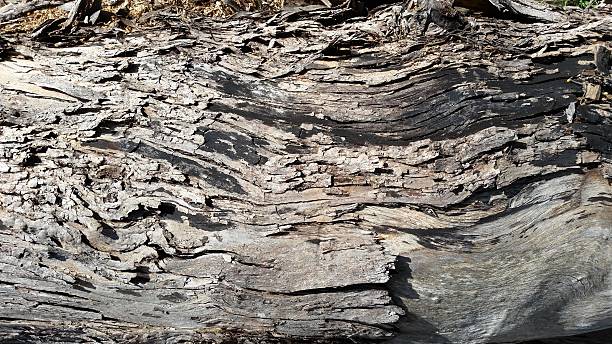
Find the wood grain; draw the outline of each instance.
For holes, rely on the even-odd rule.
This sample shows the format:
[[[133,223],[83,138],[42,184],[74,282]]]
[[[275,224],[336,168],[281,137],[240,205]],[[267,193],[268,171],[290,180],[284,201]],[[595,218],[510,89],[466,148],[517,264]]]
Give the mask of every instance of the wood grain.
[[[566,13],[563,21],[525,23],[491,17],[466,16],[467,27],[451,32],[434,22],[421,34],[417,9],[391,4],[364,17],[347,20],[350,9],[294,10],[273,15],[245,14],[223,21],[200,17],[184,23],[171,14],[159,14],[150,26],[122,36],[104,27],[84,27],[72,37],[49,35],[60,44],[33,42],[23,37],[9,37],[16,54],[0,62],[0,336],[8,342],[258,342],[281,342],[498,343],[572,335],[609,328],[612,323],[611,245],[612,215],[612,139],[610,98],[589,99],[584,93],[588,82],[610,92],[610,74],[597,70],[592,51],[612,35],[612,19],[603,12]]]

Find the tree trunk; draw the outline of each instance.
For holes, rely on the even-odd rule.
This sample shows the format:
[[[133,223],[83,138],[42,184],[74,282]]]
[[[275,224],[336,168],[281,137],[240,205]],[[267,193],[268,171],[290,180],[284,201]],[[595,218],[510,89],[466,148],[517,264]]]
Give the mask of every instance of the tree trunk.
[[[353,8],[298,10],[271,15],[243,13],[226,21],[200,18],[182,22],[170,14],[154,16],[150,25],[127,34],[102,26],[50,32],[38,37],[55,43],[32,42],[21,36],[8,36],[12,49],[0,63],[0,333],[5,343],[140,342],[282,342],[497,343],[566,336],[607,329],[612,326],[612,112],[610,103],[609,44],[612,28],[609,6],[587,12],[551,13],[549,23],[517,12],[500,18],[405,4],[383,6],[361,18]],[[582,344],[597,337],[579,337]],[[544,343],[568,343],[561,339]]]

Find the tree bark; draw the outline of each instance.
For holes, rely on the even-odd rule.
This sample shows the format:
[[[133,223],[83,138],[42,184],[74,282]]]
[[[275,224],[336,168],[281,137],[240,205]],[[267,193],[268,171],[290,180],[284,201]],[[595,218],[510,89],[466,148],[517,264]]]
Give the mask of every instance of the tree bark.
[[[122,35],[110,27],[84,27],[70,34],[55,32],[44,37],[54,43],[34,42],[20,36],[8,36],[13,51],[0,62],[0,336],[6,342],[387,342],[389,343],[505,343],[539,338],[571,336],[612,327],[612,110],[610,105],[611,75],[600,67],[612,34],[612,18],[607,6],[596,11],[559,13],[546,9],[562,19],[527,23],[512,19],[456,14],[444,17],[432,12],[432,7],[386,5],[364,17],[345,7],[304,11],[299,9],[267,16],[255,12],[228,19],[192,18],[187,23],[172,14],[157,15],[149,25]],[[466,25],[446,25],[460,17]],[[422,13],[434,24],[422,26]]]

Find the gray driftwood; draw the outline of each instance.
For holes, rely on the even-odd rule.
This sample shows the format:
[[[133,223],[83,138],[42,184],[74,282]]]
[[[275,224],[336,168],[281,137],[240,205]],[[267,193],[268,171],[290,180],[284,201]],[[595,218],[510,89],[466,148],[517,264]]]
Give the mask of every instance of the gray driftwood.
[[[14,51],[0,62],[0,335],[3,343],[58,342],[276,342],[289,340],[306,342],[499,343],[602,331],[612,326],[612,138],[609,71],[602,69],[612,31],[609,9],[553,15],[557,20],[526,23],[520,14],[501,19],[470,14],[436,15],[432,7],[387,5],[361,18],[350,8],[298,10],[271,15],[244,14],[228,20],[194,19],[184,23],[169,15],[156,16],[149,25],[126,35],[101,27],[84,27],[77,36],[48,36],[61,44],[30,42],[24,37],[10,37]],[[422,13],[433,23],[423,30]],[[465,25],[443,27],[459,18]],[[567,343],[567,338],[545,343]]]

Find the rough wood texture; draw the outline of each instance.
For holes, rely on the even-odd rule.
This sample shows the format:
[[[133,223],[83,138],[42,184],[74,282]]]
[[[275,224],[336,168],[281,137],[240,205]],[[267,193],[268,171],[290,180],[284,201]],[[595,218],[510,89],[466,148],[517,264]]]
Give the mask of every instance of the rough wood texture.
[[[593,53],[612,36],[612,18],[605,11],[571,14],[562,22],[529,23],[470,15],[464,28],[442,29],[434,17],[422,36],[417,19],[422,7],[386,6],[364,18],[349,20],[352,10],[343,8],[285,12],[273,16],[246,14],[223,22],[200,17],[183,24],[170,15],[156,17],[154,26],[122,36],[103,28],[84,28],[74,37],[50,36],[58,45],[31,43],[12,37],[15,53],[0,64],[0,336],[7,342],[218,342],[235,340],[328,342],[386,340],[392,343],[498,343],[577,334],[612,327],[612,186],[612,143],[609,72],[597,71]],[[602,87],[599,99],[585,97],[587,83]]]

